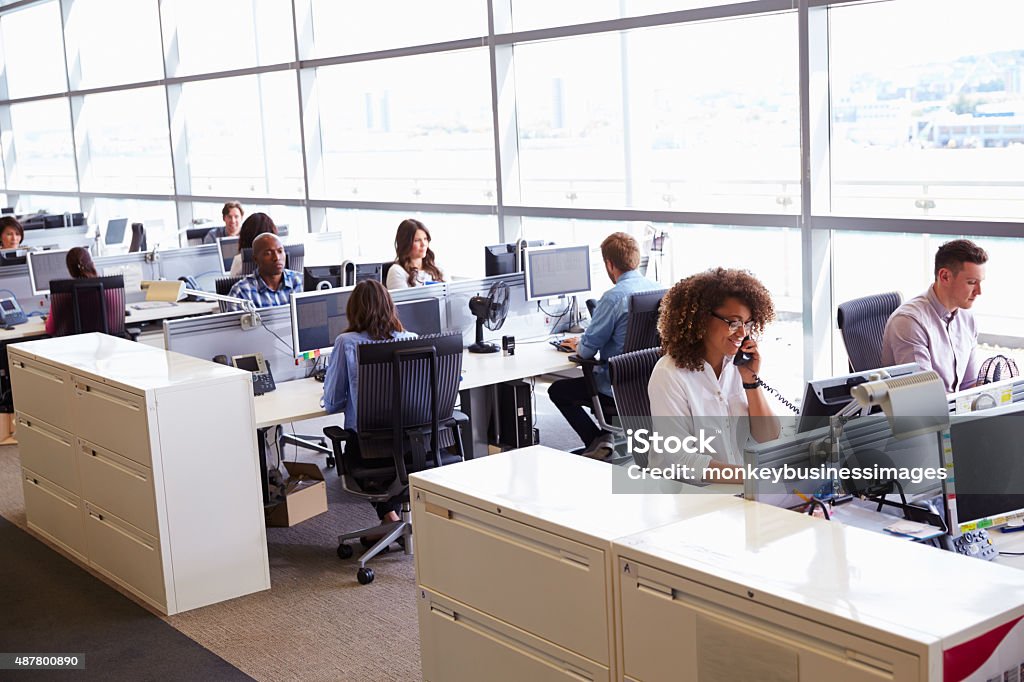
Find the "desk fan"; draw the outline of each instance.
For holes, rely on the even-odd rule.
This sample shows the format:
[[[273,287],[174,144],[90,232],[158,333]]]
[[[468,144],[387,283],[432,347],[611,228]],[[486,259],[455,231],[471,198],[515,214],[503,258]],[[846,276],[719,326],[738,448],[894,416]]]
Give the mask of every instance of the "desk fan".
[[[484,326],[493,331],[500,329],[504,322],[508,311],[508,285],[504,282],[495,282],[490,288],[487,296],[474,296],[469,301],[470,312],[476,317],[476,333],[475,343],[468,347],[469,351],[475,353],[491,353],[499,351],[498,345],[484,342],[483,337]]]

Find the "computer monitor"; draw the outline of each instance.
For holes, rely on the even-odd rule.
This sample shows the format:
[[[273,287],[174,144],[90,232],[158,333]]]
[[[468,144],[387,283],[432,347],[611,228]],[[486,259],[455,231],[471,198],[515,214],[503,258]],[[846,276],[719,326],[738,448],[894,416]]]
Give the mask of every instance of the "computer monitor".
[[[349,287],[293,294],[290,301],[291,315],[292,344],[294,357],[303,358],[316,353],[330,353],[338,335],[347,329],[348,323],[346,307],[353,288]]]
[[[526,285],[526,299],[531,300],[539,300],[591,291],[590,246],[584,245],[528,248],[526,252],[525,277]]]
[[[516,244],[512,243],[485,246],[485,276],[489,277],[497,275],[510,274],[518,271],[515,260]],[[526,247],[540,247],[544,245],[543,240],[527,241]]]
[[[25,264],[27,261],[27,257],[28,249],[15,248],[11,249],[0,250],[0,266]]]
[[[893,366],[811,381],[807,384],[796,431],[800,433],[829,425],[829,417],[836,415],[852,400],[850,389],[854,386],[868,381],[871,374],[884,371],[891,377],[907,375],[920,371],[915,363]],[[875,408],[873,412],[877,413],[879,409]]]
[[[239,237],[222,237],[217,240],[219,254],[225,274],[229,273],[231,268],[234,257],[238,254],[239,248]]]
[[[27,261],[32,290],[34,295],[49,295],[50,281],[56,279],[65,279],[69,277],[66,261],[68,250],[52,250],[48,251],[33,251],[28,254]]]
[[[310,266],[304,268],[304,291],[311,291],[341,287],[343,283],[342,265],[335,266]]]
[[[128,222],[128,218],[116,218],[108,220],[104,243],[109,246],[118,246],[123,244]]]
[[[951,416],[948,431],[939,434],[938,448],[943,454],[948,475],[943,484],[948,526],[953,535],[976,528],[1004,525],[1009,517],[1024,515],[1024,440],[1021,435],[1024,424],[1024,411],[1020,405],[1010,405],[973,414]]]
[[[441,307],[441,301],[437,298],[428,298],[408,301],[396,302],[396,310],[404,328],[419,335],[434,334],[442,332]]]

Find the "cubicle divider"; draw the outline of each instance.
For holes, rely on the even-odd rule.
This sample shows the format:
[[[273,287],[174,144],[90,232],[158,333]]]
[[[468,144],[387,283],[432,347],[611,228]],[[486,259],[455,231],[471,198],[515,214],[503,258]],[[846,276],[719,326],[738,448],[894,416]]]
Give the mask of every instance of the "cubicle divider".
[[[254,329],[242,330],[241,321],[246,313],[237,311],[192,318],[168,320],[164,322],[164,341],[167,350],[209,360],[218,355],[233,356],[260,352],[269,363],[276,382],[288,381],[305,377],[313,361],[301,361],[296,365],[291,347],[290,310],[288,306],[259,309],[261,324]]]

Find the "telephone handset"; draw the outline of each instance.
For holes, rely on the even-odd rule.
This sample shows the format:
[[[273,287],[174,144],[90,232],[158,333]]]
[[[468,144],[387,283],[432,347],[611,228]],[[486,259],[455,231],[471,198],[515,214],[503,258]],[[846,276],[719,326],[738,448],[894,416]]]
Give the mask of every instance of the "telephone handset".
[[[795,413],[799,414],[800,410],[792,403],[785,398],[775,389],[769,386],[754,373],[755,382],[776,398],[784,405]],[[744,352],[742,348],[751,337],[746,335],[741,342],[740,348],[734,356],[733,364],[736,366],[742,366],[748,364],[753,358],[752,354]]]

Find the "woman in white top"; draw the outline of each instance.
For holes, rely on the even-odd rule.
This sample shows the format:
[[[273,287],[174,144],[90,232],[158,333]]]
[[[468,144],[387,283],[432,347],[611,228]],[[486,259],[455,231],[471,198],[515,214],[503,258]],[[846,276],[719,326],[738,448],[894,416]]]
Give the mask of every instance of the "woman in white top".
[[[710,446],[702,452],[669,451],[665,448],[649,454],[649,464],[653,469],[681,465],[689,467],[694,478],[742,481],[743,448],[749,435],[760,443],[778,438],[779,424],[758,381],[762,360],[755,337],[776,316],[770,294],[760,282],[746,271],[717,268],[680,280],[663,298],[658,326],[665,354],[656,364],[648,386],[654,430],[659,436],[694,437],[689,444],[700,444],[702,430]],[[738,366],[733,361],[741,350],[751,358]],[[708,470],[734,468],[723,476]]]
[[[397,231],[395,241],[396,261],[388,270],[386,285],[388,289],[399,289],[425,285],[429,283],[444,281],[443,272],[435,265],[433,252],[429,247],[431,238],[428,230],[422,222],[411,218],[401,221]]]

